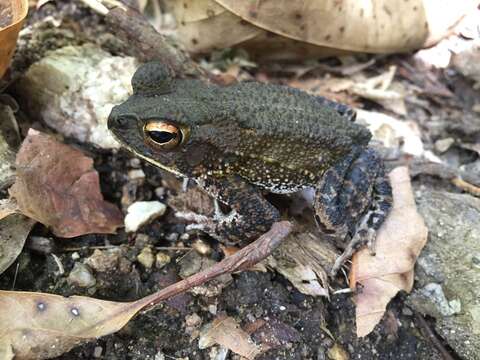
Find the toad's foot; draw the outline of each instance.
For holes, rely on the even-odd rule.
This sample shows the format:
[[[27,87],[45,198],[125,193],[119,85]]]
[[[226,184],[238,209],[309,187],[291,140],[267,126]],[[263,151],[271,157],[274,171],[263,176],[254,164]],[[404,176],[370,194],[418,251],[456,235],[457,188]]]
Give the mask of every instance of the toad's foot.
[[[214,204],[215,208],[214,216],[210,217],[192,212],[178,212],[174,215],[192,224],[186,225],[186,230],[200,230],[205,232],[219,241],[228,245],[232,245],[236,243],[235,241],[231,242],[227,240],[217,233],[220,226],[220,228],[228,225],[234,223],[239,220],[239,215],[234,209],[228,214],[224,214],[221,210],[218,202],[215,198]]]
[[[392,191],[379,156],[373,149],[367,148],[353,161],[348,159],[325,172],[317,187],[314,204],[316,214],[315,218],[320,230],[341,240],[345,239],[350,240],[343,253],[336,261],[330,273],[334,276],[343,264],[363,245],[369,245],[370,251],[374,253],[376,233],[387,216],[392,204]]]
[[[246,244],[269,230],[274,222],[278,221],[280,217],[277,209],[266,200],[258,189],[237,176],[233,176],[219,179],[197,180],[197,183],[215,199],[219,199],[224,204],[229,206],[232,210],[227,214],[223,214],[217,202],[215,202],[215,212],[211,217],[188,212],[179,212],[176,216],[195,223],[187,226],[187,229],[195,229],[204,231],[219,241],[227,245],[242,244]]]
[[[368,226],[368,219],[370,219],[374,212],[369,212],[362,220],[359,226],[357,231],[351,240],[348,244],[343,253],[336,259],[334,264],[331,270],[331,277],[335,276],[344,263],[351,258],[353,254],[357,252],[360,248],[366,245],[368,246],[371,255],[375,255],[376,230]]]

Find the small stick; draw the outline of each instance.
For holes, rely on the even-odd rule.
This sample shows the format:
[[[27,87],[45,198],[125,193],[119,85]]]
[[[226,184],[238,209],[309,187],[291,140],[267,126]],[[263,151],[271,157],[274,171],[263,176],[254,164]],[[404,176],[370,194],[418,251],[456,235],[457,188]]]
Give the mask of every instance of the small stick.
[[[450,181],[456,186],[462,190],[471,194],[477,197],[480,197],[480,187],[478,187],[463,180],[459,177],[454,178]]]
[[[282,221],[273,224],[272,228],[266,233],[253,242],[232,255],[227,257],[223,260],[207,269],[169,286],[157,292],[135,302],[131,305],[144,310],[149,310],[154,306],[164,300],[184,292],[196,286],[198,286],[221,275],[234,272],[248,269],[268,256],[278,247],[285,237],[289,235],[293,227],[291,223],[287,221]]]
[[[179,76],[192,75],[204,78],[210,78],[210,75],[199,66],[182,50],[178,46],[161,34],[156,31],[140,13],[131,8],[124,10],[118,7],[109,11],[105,17],[106,22],[112,27],[116,35],[132,47],[135,52],[135,56],[141,61],[145,62],[153,60],[157,60],[167,65]]]
[[[445,347],[438,338],[422,315],[415,311],[415,317],[416,321],[425,337],[429,340],[440,353],[444,360],[454,360],[454,358]]]

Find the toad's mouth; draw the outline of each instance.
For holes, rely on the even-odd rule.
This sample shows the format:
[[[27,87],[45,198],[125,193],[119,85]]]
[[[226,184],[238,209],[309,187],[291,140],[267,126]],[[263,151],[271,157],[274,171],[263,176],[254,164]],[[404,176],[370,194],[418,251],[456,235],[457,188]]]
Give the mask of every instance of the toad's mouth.
[[[142,153],[131,146],[122,141],[120,136],[117,135],[114,131],[110,130],[110,132],[115,140],[119,143],[121,147],[126,149],[132,153],[136,156],[152,164],[161,169],[183,178],[186,178],[187,176],[176,169],[171,167],[169,167],[143,154]]]

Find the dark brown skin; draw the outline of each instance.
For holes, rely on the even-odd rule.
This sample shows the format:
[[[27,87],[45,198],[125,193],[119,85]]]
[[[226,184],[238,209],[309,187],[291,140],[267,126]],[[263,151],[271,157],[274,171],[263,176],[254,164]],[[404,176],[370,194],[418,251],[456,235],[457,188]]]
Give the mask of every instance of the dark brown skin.
[[[314,187],[316,192],[314,204],[316,221],[322,231],[349,242],[343,255],[337,260],[333,272],[360,246],[374,241],[376,231],[384,220],[391,206],[391,188],[385,176],[381,159],[368,145],[371,135],[367,129],[353,122],[354,112],[346,106],[287,87],[250,82],[241,83],[226,87],[220,87],[195,80],[175,79],[165,66],[154,62],[139,67],[132,80],[134,93],[127,101],[113,108],[108,121],[108,127],[122,144],[138,156],[168,171],[193,180],[217,200],[231,207],[231,214],[225,215],[217,208],[214,218],[188,213],[178,214],[195,224],[188,225],[190,229],[201,229],[226,244],[238,243],[257,237],[268,230],[279,217],[277,209],[262,197],[262,189],[277,193],[290,193],[309,187]]]

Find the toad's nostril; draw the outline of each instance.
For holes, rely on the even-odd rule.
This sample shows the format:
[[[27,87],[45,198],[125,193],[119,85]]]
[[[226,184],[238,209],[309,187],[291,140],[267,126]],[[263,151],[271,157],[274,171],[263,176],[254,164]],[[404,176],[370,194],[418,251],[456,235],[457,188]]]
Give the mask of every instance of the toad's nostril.
[[[126,126],[128,121],[127,117],[119,115],[110,114],[110,115],[108,119],[108,126],[109,128],[116,127],[121,127]]]

